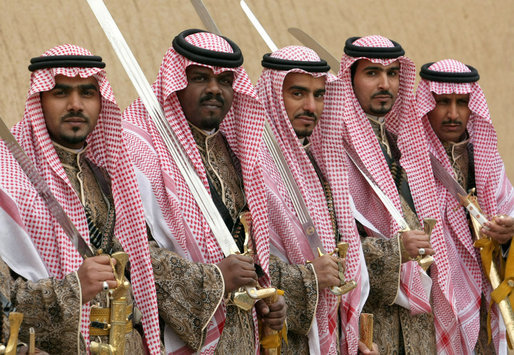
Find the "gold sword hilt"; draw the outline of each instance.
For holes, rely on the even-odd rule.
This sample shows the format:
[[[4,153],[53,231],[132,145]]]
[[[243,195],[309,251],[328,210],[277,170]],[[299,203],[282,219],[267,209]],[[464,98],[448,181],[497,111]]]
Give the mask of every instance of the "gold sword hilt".
[[[249,311],[253,306],[257,300],[267,298],[275,294],[276,292],[276,288],[262,288],[258,289],[252,286],[248,286],[241,288],[235,292],[233,298],[234,304],[245,311]],[[253,255],[253,250],[248,248],[248,244],[250,240],[250,212],[246,211],[247,212],[243,212],[238,216],[243,226],[245,235],[244,246],[244,251],[242,255]]]
[[[360,341],[364,343],[371,352],[373,349],[373,314],[369,313],[361,313],[360,318],[359,327]]]
[[[334,286],[329,289],[334,294],[338,296],[345,294],[356,288],[358,284],[354,280],[346,281],[342,264],[338,260],[338,269],[339,277],[341,284],[340,286]],[[336,247],[334,251],[329,254],[336,254],[340,258],[346,258],[347,252],[350,245],[346,242],[339,242]],[[318,247],[318,254],[320,257],[324,255]]]
[[[10,332],[9,339],[5,348],[4,354],[9,355],[16,355],[18,340],[19,331],[23,320],[23,314],[18,312],[11,312],[9,315],[9,324]]]
[[[421,267],[422,267],[424,271],[427,271],[428,269],[434,261],[434,257],[430,255],[422,256],[421,255],[416,258],[416,260]],[[428,235],[430,239],[432,231],[435,226],[437,222],[437,220],[433,218],[424,218],[423,220],[424,226],[423,224],[424,232],[424,233]]]
[[[130,286],[129,282],[125,278],[125,272],[129,259],[128,254],[124,252],[117,252],[112,254],[111,258],[116,260],[115,264],[111,263],[114,275],[118,285],[115,289],[109,290],[110,310],[110,320],[108,325],[109,331],[109,344],[101,343],[91,342],[90,350],[93,355],[123,355],[125,352],[125,337],[128,318],[127,312],[128,298],[128,293]]]
[[[117,293],[124,291],[124,287],[119,288],[124,284],[125,280],[125,273],[126,267],[129,261],[128,253],[123,252],[117,252],[112,254],[111,258],[116,260],[116,264],[111,264],[113,268],[113,272],[118,285],[114,290],[110,290],[113,299],[118,298]]]
[[[262,348],[261,353],[261,354],[268,355],[279,355],[281,351],[280,350],[281,346],[279,345],[278,347],[268,348]],[[279,332],[278,330],[274,330],[268,327],[264,327],[262,330],[262,334],[260,336],[263,338],[269,336],[276,336]],[[278,301],[278,296],[279,298],[277,291],[275,290],[276,291],[267,297],[263,299],[265,300],[266,304],[270,305]]]

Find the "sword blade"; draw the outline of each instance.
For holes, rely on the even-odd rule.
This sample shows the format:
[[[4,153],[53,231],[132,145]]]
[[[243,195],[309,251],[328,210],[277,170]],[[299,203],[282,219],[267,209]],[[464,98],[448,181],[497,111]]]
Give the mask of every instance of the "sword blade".
[[[265,42],[272,52],[275,52],[278,48],[272,40],[271,38],[266,31],[257,18],[253,13],[244,0],[240,0],[240,5],[250,21],[257,31],[261,37]]]
[[[469,198],[467,193],[464,189],[448,172],[445,168],[434,155],[430,152],[430,157],[432,168],[435,178],[439,180],[452,195],[460,202],[477,221],[482,227],[488,220],[487,217],[481,212]]]
[[[401,213],[397,209],[392,201],[379,187],[374,181],[372,177],[368,175],[367,171],[362,167],[360,165],[350,154],[346,148],[345,150],[347,155],[359,171],[382,202],[390,214],[400,227],[401,229],[408,230],[410,229],[406,221]]]
[[[440,181],[448,190],[455,198],[459,199],[458,195],[467,195],[466,191],[462,187],[446,170],[445,168],[434,155],[430,152],[430,158],[433,172],[435,177],[440,180]]]
[[[394,204],[388,196],[384,193],[367,173],[364,168],[359,165],[356,160],[351,155],[347,149],[345,149],[348,156],[353,163],[354,164],[382,202],[395,221],[397,222],[401,229],[409,229],[409,227],[403,216],[396,208]],[[322,46],[310,36],[303,31],[297,28],[289,28],[288,31],[304,45],[314,50],[327,61],[332,68],[339,68],[340,64],[338,60],[333,56]]]
[[[288,32],[290,33],[305,46],[310,48],[314,50],[321,58],[327,61],[331,68],[334,73],[338,73],[340,66],[340,61],[336,58],[322,46],[313,38],[302,30],[298,28],[288,28]]]
[[[94,254],[89,246],[84,240],[65,212],[61,205],[57,200],[43,177],[23,150],[0,116],[0,137],[5,143],[7,147],[22,169],[38,193],[45,203],[51,214],[59,223],[75,247],[83,258],[94,256]]]
[[[281,150],[275,137],[268,121],[266,121],[263,135],[263,139],[278,170],[290,197],[302,227],[302,228],[309,240],[309,244],[314,255],[318,254],[318,248],[323,252],[325,252],[323,245],[311,218],[305,201]],[[208,27],[215,23],[209,12],[201,3],[201,11],[195,6],[198,15],[206,27]],[[194,3],[202,0],[190,0]],[[217,35],[222,35],[219,31]]]
[[[207,30],[220,36],[221,36],[221,32],[212,18],[209,14],[207,9],[202,0],[191,0],[191,2],[201,20],[206,27]]]
[[[286,161],[284,156],[273,133],[268,121],[265,122],[265,130],[263,135],[263,139],[282,179],[293,204],[295,210],[304,232],[308,238],[313,255],[317,256],[318,248],[325,254],[325,250],[309,213],[308,208],[302,194],[289,166]]]
[[[225,256],[227,256],[239,250],[232,236],[194,167],[189,157],[166,119],[165,114],[143,72],[106,6],[102,0],[86,0],[102,28],[135,88],[173,158],[185,180],[211,230]]]

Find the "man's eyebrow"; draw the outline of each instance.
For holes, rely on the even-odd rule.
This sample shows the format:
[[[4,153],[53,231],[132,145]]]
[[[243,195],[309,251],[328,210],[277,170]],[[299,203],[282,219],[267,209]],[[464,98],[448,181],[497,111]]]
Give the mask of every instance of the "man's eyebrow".
[[[94,89],[92,90],[98,91],[99,89],[96,85],[92,84],[84,84],[82,85],[78,85],[79,88],[83,90],[89,90]]]
[[[309,90],[305,87],[297,85],[294,85],[287,88],[287,91],[294,90],[307,91]]]
[[[380,71],[393,70],[400,70],[400,66],[396,66],[388,68],[386,68],[382,66],[371,66],[371,65],[366,67],[362,70],[376,70]]]
[[[233,72],[229,71],[231,72],[224,72],[219,74],[218,77],[224,77],[222,78],[229,77],[234,78],[234,76],[235,76]]]
[[[383,71],[384,69],[385,68],[381,66],[377,66],[369,65],[371,66],[367,66],[362,69],[365,70],[376,70]]]
[[[97,91],[98,91],[98,87],[96,85],[92,84],[83,84],[74,86],[63,84],[56,84],[52,90],[58,89],[63,90],[69,90],[75,88],[79,88],[82,90],[89,90],[93,89]]]
[[[188,70],[187,75],[207,75],[209,74],[205,71],[198,69],[194,69],[189,71]]]

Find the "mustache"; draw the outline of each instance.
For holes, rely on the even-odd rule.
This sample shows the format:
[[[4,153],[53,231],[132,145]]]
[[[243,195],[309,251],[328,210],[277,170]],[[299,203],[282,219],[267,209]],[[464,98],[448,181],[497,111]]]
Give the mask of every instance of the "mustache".
[[[386,90],[382,90],[382,91],[377,92],[372,95],[372,98],[375,98],[377,96],[390,96],[388,97],[393,98],[393,94],[390,92]]]
[[[213,100],[215,100],[219,102],[223,105],[225,104],[225,102],[224,98],[220,95],[215,95],[210,93],[200,98],[200,104],[206,101]]]
[[[442,123],[440,124],[446,125],[444,124],[460,125],[461,127],[462,123],[461,121],[453,120],[449,119],[451,120],[446,120],[442,121]]]
[[[317,119],[317,115],[314,113],[309,111],[305,111],[303,112],[296,115],[295,114],[295,118],[301,117],[302,116],[311,117],[315,119]]]
[[[83,118],[84,120],[88,120],[88,117],[85,115],[80,111],[72,111],[62,116],[62,118],[63,120],[68,118],[77,117]]]

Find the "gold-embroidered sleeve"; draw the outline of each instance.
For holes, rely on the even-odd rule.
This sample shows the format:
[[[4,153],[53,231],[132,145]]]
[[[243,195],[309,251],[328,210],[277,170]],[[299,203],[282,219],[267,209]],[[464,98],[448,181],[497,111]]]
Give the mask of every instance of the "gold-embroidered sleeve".
[[[377,305],[392,305],[397,296],[400,279],[401,257],[398,237],[389,239],[367,236],[361,238],[362,247],[369,275],[370,285],[370,295],[367,302],[373,302]]]
[[[3,297],[8,301],[10,301],[10,291],[12,279],[7,265],[0,257],[0,292]],[[0,336],[0,343],[4,344],[7,342],[7,338],[9,334],[8,321],[7,317],[5,316],[4,312],[1,312],[1,320],[0,324],[2,325],[0,331],[1,331]]]
[[[286,303],[288,307],[287,312],[287,323],[289,332],[305,335],[309,332],[316,310],[318,298],[317,282],[315,274],[312,267],[304,265],[295,265],[284,262],[275,256],[271,255],[269,270],[271,277],[272,285],[283,290]]]
[[[15,279],[11,288],[11,300],[17,311],[23,313],[24,317],[20,333],[20,340],[29,343],[29,328],[34,327],[36,335],[36,346],[52,353],[77,353],[78,346],[81,306],[81,294],[79,282],[76,273],[71,273],[61,280],[53,278],[43,279],[36,282],[27,281],[21,277]]]
[[[219,306],[223,299],[224,293],[223,277],[219,269],[214,265],[197,263],[187,260],[168,250],[159,247],[155,241],[150,241],[150,249],[157,292],[159,315],[167,325],[172,327],[176,334],[193,350],[198,350],[204,337],[206,326]]]

